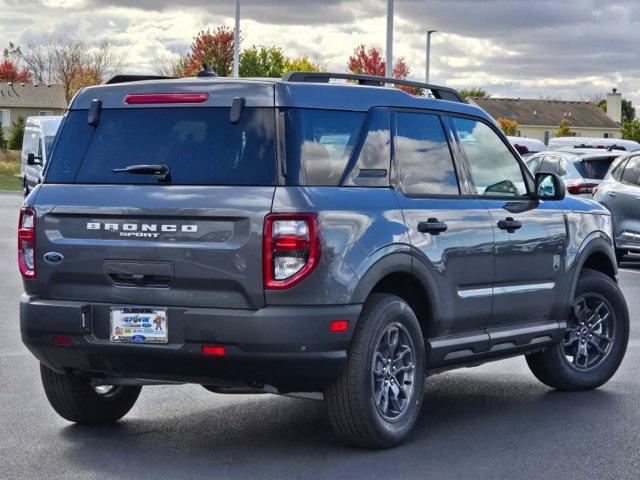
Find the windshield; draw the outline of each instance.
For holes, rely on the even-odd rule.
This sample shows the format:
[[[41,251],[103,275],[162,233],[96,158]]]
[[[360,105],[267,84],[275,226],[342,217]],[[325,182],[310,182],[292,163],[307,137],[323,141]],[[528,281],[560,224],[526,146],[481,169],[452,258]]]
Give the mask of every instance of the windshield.
[[[188,185],[274,185],[276,181],[275,140],[275,124],[273,108],[246,108],[238,125],[230,124],[230,108],[131,108],[127,109],[106,109],[101,112],[99,124],[96,128],[89,126],[86,110],[71,111],[61,131],[53,153],[45,181],[49,183],[144,184],[158,183],[158,179],[149,174],[134,174],[112,170],[140,164],[165,165],[170,169],[171,184]]]

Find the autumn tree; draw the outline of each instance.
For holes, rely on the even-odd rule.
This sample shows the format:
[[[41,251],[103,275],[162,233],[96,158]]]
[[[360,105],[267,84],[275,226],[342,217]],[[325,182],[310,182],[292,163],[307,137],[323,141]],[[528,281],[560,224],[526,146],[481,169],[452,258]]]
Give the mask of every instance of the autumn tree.
[[[506,135],[511,136],[517,136],[517,130],[519,125],[517,121],[509,119],[501,116],[496,119],[501,129]]]
[[[285,57],[280,48],[274,46],[268,47],[259,47],[253,46],[252,48],[244,50],[240,56],[240,60],[239,73],[241,77],[255,77],[278,78],[282,77],[287,70],[290,63],[288,59]]]
[[[19,71],[11,60],[5,59],[0,62],[0,82],[32,83],[28,71],[23,69]]]
[[[83,86],[95,84],[97,78],[103,81],[125,66],[125,54],[108,41],[92,42],[82,39],[71,39],[44,34],[38,42],[28,44],[24,51],[20,51],[20,56],[30,74],[32,79],[40,83],[59,83],[63,85],[66,101],[69,102],[77,90]],[[90,83],[83,83],[84,79]]]
[[[323,71],[322,66],[317,62],[312,60],[307,56],[301,56],[300,58],[288,60],[286,67],[286,71],[301,71],[316,72]]]
[[[203,63],[207,62],[217,75],[226,77],[231,75],[233,70],[234,36],[234,31],[224,26],[220,26],[213,30],[208,29],[200,32],[194,37],[189,54],[185,57],[181,59],[169,58],[174,63],[172,71],[170,76],[184,77],[195,76],[202,68]]]
[[[463,97],[467,98],[471,97],[478,98],[487,98],[488,96],[487,91],[480,87],[472,87],[470,88],[464,88],[458,91]]]
[[[570,127],[569,123],[567,119],[564,119],[560,121],[558,128],[554,133],[555,138],[556,137],[571,137],[575,136],[575,132],[572,131]]]
[[[355,74],[377,76],[386,77],[386,61],[384,60],[382,50],[376,47],[367,48],[363,43],[354,50],[353,54],[349,57],[347,67],[349,71]],[[393,78],[400,79],[406,79],[410,76],[411,72],[403,58],[399,58],[394,65],[393,70]],[[421,94],[420,89],[404,86],[397,87],[412,94]]]

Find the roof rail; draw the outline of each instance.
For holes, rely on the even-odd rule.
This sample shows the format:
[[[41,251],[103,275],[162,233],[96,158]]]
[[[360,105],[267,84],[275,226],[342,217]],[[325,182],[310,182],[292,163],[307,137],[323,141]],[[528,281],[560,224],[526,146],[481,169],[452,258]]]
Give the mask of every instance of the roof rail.
[[[451,101],[461,103],[468,103],[466,99],[457,91],[453,88],[440,86],[419,82],[401,79],[355,74],[320,72],[311,72],[292,71],[285,73],[283,79],[284,82],[297,82],[328,83],[332,79],[340,79],[356,81],[359,85],[380,86],[387,84],[400,85],[429,90],[436,99]]]
[[[105,85],[133,82],[137,81],[152,80],[156,80],[171,79],[172,77],[163,76],[147,75],[133,75],[124,74],[120,75],[116,75],[105,83]]]

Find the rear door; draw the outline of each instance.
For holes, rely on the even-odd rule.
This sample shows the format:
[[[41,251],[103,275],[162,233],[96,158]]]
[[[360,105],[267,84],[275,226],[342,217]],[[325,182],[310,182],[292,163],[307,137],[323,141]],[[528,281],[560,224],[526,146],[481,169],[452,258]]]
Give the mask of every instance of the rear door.
[[[70,112],[56,144],[43,187],[37,198],[37,272],[39,293],[42,298],[140,305],[246,308],[255,309],[264,305],[261,253],[264,217],[270,212],[276,181],[275,124],[273,108],[245,108],[239,124],[230,124],[230,108],[169,108],[108,109],[101,112],[99,126],[88,125],[86,109]],[[151,173],[126,173],[113,170],[141,164],[161,165],[168,168],[170,175],[163,179]],[[63,261],[49,263],[44,259],[47,251],[62,254]]]
[[[484,329],[491,315],[492,299],[492,285],[494,274],[493,234],[489,212],[481,200],[464,198],[460,194],[460,186],[449,143],[439,115],[412,111],[396,111],[394,115],[394,156],[397,169],[396,194],[402,209],[412,246],[416,249],[417,259],[430,270],[438,288],[442,310],[438,331],[432,335],[441,339],[431,345],[431,365],[455,362],[458,354],[463,353],[466,360],[475,355],[483,354],[488,344]]]
[[[479,199],[489,209],[494,228],[495,240],[495,273],[493,289],[494,295],[493,310],[488,329],[493,339],[499,338],[501,329],[507,332],[526,324],[541,323],[544,330],[544,323],[555,322],[555,313],[564,300],[561,289],[565,266],[566,228],[563,213],[557,202],[538,201],[529,196],[528,182],[524,175],[525,168],[492,126],[477,119],[451,117],[451,124],[457,136],[474,197]]]

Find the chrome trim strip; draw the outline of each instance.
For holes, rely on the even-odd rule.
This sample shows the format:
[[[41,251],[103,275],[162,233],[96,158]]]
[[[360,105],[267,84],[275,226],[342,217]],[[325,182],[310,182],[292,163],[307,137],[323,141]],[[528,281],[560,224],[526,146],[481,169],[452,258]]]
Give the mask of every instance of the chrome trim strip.
[[[524,293],[543,290],[552,290],[555,286],[555,282],[548,282],[546,283],[520,285],[513,285],[501,286],[490,288],[483,288],[462,290],[458,290],[458,296],[462,298],[467,298],[484,297],[492,295],[497,295],[515,293]]]

